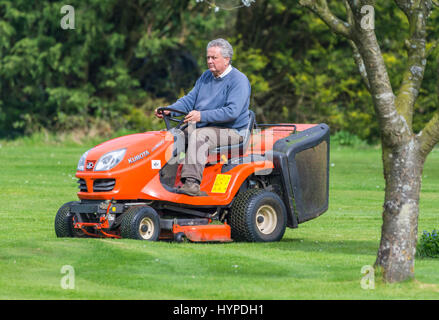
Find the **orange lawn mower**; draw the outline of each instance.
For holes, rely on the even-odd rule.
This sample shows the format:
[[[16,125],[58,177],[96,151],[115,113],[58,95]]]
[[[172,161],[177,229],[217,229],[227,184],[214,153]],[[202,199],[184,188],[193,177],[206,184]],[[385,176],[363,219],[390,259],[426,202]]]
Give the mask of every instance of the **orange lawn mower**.
[[[317,217],[328,209],[329,182],[329,127],[325,124],[256,124],[254,112],[249,111],[249,122],[245,136],[239,144],[220,147],[210,151],[200,187],[207,195],[203,196],[189,196],[177,192],[181,184],[180,175],[185,156],[185,143],[182,131],[187,124],[183,123],[185,113],[169,108],[158,108],[166,125],[166,130],[132,134],[107,141],[85,152],[79,160],[76,175],[79,184],[78,201],[68,202],[59,209],[55,218],[55,232],[58,237],[92,237],[123,238],[154,241],[163,240],[202,242],[227,242],[234,241],[267,242],[281,240],[287,227],[296,228],[301,223]],[[175,114],[165,115],[164,110],[169,110]]]

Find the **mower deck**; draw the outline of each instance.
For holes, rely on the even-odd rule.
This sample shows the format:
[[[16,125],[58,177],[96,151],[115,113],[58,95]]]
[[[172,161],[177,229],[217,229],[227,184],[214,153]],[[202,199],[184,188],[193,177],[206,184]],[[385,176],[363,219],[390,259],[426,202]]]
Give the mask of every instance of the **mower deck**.
[[[174,224],[173,229],[173,233],[177,241],[181,241],[180,239],[183,235],[188,239],[193,242],[232,242],[231,235],[231,230],[230,226],[225,223],[223,224],[213,224],[193,226],[181,226],[177,224]]]
[[[213,224],[211,219],[203,218],[188,218],[180,219],[176,218],[172,219],[164,218],[160,220],[160,240],[174,240],[181,243],[185,238],[192,242],[232,242],[231,235],[231,228],[227,223],[221,224]],[[118,239],[122,238],[119,232],[109,231],[111,224],[109,220],[110,209],[114,208],[111,203],[109,203],[105,215],[101,215],[98,222],[76,222],[74,217],[73,228],[81,232],[85,235],[90,237],[107,238],[114,238]],[[105,203],[101,203],[100,208]]]

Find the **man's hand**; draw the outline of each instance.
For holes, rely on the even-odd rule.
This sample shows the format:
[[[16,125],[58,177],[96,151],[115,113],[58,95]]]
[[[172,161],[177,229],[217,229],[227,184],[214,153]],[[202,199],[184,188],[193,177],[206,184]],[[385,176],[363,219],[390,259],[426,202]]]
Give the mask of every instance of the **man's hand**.
[[[199,111],[193,110],[185,116],[184,123],[193,122],[200,122],[201,120],[201,112]]]
[[[171,112],[166,110],[159,114],[157,111],[157,109],[160,107],[156,108],[154,112],[155,112],[155,116],[159,118],[163,118],[163,112],[165,115],[169,115],[170,113]]]

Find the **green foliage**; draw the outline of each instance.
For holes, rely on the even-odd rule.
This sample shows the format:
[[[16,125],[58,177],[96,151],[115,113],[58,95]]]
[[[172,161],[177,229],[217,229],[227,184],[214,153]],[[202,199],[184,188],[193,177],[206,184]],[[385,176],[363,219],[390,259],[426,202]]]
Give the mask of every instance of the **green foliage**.
[[[298,5],[297,1],[268,0],[257,2],[250,7],[239,11],[236,26],[237,39],[240,49],[236,61],[245,73],[252,75],[255,71],[264,81],[254,77],[252,104],[262,120],[272,121],[279,120],[279,113],[286,108],[288,112],[286,118],[281,120],[299,123],[316,122],[325,122],[329,124],[332,132],[345,131],[355,134],[362,140],[374,141],[379,138],[379,128],[375,117],[372,98],[363,83],[353,58],[352,49],[346,40],[332,33],[326,25],[315,15]],[[408,35],[408,24],[405,16],[392,1],[376,2],[376,31],[391,80],[396,93],[402,79],[402,74],[406,65],[407,55],[404,43]],[[438,50],[434,50],[428,59],[424,83],[417,102],[413,128],[418,131],[423,127],[438,105],[437,89]],[[439,10],[435,10],[428,21],[429,35],[427,47],[432,47],[433,41],[439,37],[439,31],[436,27],[439,21]],[[346,12],[342,1],[329,1],[332,10],[341,18],[346,20]],[[269,61],[261,68],[253,71],[251,67],[253,59],[259,65],[258,61]],[[258,53],[257,58],[251,57],[254,52]]]
[[[138,107],[130,109],[128,113],[123,116],[126,121],[126,127],[130,129],[135,130],[142,132],[150,130],[159,130],[165,128],[164,120],[153,117],[150,115],[154,114],[154,111],[157,106],[162,106],[166,104],[163,99],[156,99],[152,100],[147,98],[142,105]]]
[[[75,30],[63,30],[60,26],[62,1],[0,0],[0,137],[8,137],[46,130],[57,132],[88,129],[95,125],[106,124],[106,129],[150,130],[160,126],[151,114],[155,107],[169,104],[191,89],[197,78],[206,67],[205,48],[209,40],[219,37],[228,38],[234,47],[235,55],[232,64],[247,75],[252,85],[251,106],[260,122],[328,123],[333,133],[340,131],[348,132],[372,143],[379,138],[378,124],[375,118],[372,98],[363,83],[353,59],[352,50],[346,40],[333,34],[318,17],[298,5],[297,0],[277,0],[255,1],[250,7],[216,12],[205,2],[198,3],[194,0],[111,0],[69,1],[75,9]],[[376,2],[376,31],[395,93],[400,85],[407,58],[404,42],[409,31],[405,15],[391,1]],[[429,20],[427,48],[431,53],[428,58],[424,81],[416,104],[413,124],[415,131],[421,130],[439,104],[437,89],[439,47],[434,47],[434,40],[439,39],[439,10],[434,10]],[[332,10],[342,19],[347,19],[342,1],[329,1]],[[241,1],[235,0],[222,0],[216,4],[232,7]]]
[[[418,243],[417,249],[417,253],[419,257],[439,258],[439,230],[434,229],[432,232],[423,231],[423,233]]]
[[[75,8],[75,29],[63,30],[59,24],[63,15],[60,11],[65,2],[54,1],[0,0],[0,136],[13,136],[19,134],[27,134],[44,129],[55,131],[82,129],[87,128],[92,120],[98,118],[117,128],[139,125],[139,130],[149,128],[153,121],[134,121],[135,114],[146,110],[142,106],[146,103],[164,103],[163,98],[171,101],[177,97],[181,90],[189,90],[200,73],[194,54],[201,54],[211,31],[224,24],[224,15],[215,15],[207,7],[195,5],[191,0],[136,0],[127,2],[119,0],[102,1],[98,0],[83,1],[73,0],[68,3]],[[144,117],[152,117],[150,112]]]
[[[331,137],[331,144],[336,145],[343,146],[358,147],[365,146],[368,144],[363,140],[361,140],[358,136],[347,131],[342,130],[337,132]]]

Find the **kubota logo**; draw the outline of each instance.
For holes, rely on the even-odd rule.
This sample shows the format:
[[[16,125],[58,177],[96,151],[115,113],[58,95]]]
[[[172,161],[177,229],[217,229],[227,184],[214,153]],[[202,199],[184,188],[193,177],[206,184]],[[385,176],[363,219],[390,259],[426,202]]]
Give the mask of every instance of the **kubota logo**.
[[[145,151],[128,159],[128,162],[131,164],[148,156],[149,154],[149,153],[146,149]]]

